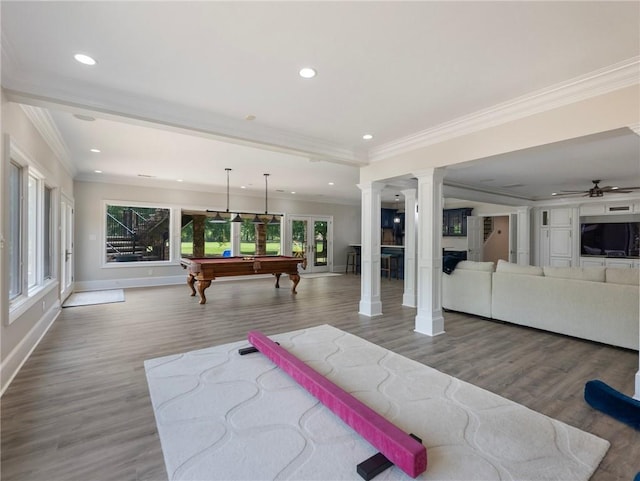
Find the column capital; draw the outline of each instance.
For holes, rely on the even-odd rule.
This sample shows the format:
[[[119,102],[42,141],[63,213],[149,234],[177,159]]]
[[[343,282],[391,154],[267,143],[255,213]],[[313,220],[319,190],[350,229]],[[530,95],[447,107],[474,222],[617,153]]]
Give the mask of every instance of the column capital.
[[[411,188],[407,189],[401,190],[399,191],[404,195],[405,199],[414,199],[417,195],[417,188]]]
[[[429,167],[415,171],[412,171],[412,173],[419,181],[424,179],[428,179],[441,180],[444,178],[445,168],[439,167]]]
[[[367,190],[376,191],[382,191],[385,187],[386,185],[381,182],[374,181],[370,182],[365,182],[357,184],[357,187],[362,191],[369,191]]]

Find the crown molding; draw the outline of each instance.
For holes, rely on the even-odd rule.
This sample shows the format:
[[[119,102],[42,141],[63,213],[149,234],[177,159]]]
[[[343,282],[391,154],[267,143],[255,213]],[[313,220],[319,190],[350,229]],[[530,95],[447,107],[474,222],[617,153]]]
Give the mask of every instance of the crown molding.
[[[69,174],[73,177],[77,173],[77,169],[73,165],[70,160],[70,155],[69,150],[49,111],[41,108],[23,104],[19,104],[25,114],[35,127]]]
[[[634,57],[613,65],[494,106],[397,140],[371,149],[368,161],[374,162],[448,140],[536,114],[634,85],[640,84],[640,57]]]
[[[640,123],[636,123],[638,124],[630,125],[629,124],[628,128],[633,131],[636,135],[640,136]]]

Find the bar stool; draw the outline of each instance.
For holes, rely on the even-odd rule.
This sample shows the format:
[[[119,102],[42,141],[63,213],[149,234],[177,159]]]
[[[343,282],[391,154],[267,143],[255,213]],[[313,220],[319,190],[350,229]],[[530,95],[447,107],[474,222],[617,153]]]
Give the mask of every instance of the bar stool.
[[[351,265],[352,271],[355,274],[357,271],[357,256],[358,258],[357,252],[353,251],[351,251],[347,253],[347,261],[346,266],[345,273],[349,273],[349,268]]]
[[[398,278],[398,264],[397,257],[393,255],[389,254],[381,254],[381,274],[386,273],[388,279],[391,280],[392,272],[396,271],[395,272],[395,277]]]

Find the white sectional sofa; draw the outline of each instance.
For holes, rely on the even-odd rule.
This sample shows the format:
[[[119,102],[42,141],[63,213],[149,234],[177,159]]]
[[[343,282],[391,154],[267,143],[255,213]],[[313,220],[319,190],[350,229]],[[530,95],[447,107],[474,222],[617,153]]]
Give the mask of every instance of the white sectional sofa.
[[[444,308],[490,318],[491,314],[492,275],[494,270],[494,262],[460,261],[451,274],[443,274],[442,281],[442,304]]]
[[[569,268],[522,266],[499,261],[495,271],[487,278],[485,263],[475,263],[464,261],[478,266],[459,265],[450,276],[443,275],[443,307],[504,321],[631,349],[638,349],[640,317],[639,300],[639,269],[599,268]],[[487,285],[489,289],[490,308],[487,308]],[[467,299],[460,300],[465,290]]]

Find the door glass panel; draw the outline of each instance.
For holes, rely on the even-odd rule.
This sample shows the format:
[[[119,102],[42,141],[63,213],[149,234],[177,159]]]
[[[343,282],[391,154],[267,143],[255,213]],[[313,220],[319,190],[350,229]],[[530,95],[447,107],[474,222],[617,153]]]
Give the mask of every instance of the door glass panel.
[[[324,266],[328,265],[328,260],[327,237],[328,231],[327,233],[328,222],[324,221],[314,221],[314,238],[315,242],[314,255],[314,266]]]
[[[292,220],[292,255],[295,257],[304,257],[307,250],[307,220]]]

